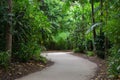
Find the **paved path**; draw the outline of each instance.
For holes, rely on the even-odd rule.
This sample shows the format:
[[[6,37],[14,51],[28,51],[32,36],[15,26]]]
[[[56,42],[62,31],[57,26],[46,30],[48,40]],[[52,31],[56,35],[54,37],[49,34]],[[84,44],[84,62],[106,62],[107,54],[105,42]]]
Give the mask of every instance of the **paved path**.
[[[97,65],[96,64],[89,61],[85,59],[78,57],[68,54],[68,52],[52,52],[50,53],[50,52],[45,54],[49,55],[46,57],[49,59],[50,59],[56,63],[54,65],[43,70],[39,72],[34,73],[19,79],[16,80],[90,80],[91,77],[93,77],[97,68]]]

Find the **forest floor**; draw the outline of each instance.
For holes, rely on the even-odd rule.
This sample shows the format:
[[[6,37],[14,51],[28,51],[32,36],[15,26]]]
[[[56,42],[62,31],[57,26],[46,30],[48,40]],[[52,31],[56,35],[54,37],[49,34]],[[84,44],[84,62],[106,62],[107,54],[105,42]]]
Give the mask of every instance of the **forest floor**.
[[[46,64],[40,62],[32,61],[33,60],[30,61],[26,63],[19,63],[21,62],[11,63],[10,66],[6,69],[0,68],[0,80],[16,80],[14,79],[18,78],[28,75],[28,74],[43,70],[43,69],[52,65],[53,64],[55,64],[53,62],[49,61],[48,60]]]

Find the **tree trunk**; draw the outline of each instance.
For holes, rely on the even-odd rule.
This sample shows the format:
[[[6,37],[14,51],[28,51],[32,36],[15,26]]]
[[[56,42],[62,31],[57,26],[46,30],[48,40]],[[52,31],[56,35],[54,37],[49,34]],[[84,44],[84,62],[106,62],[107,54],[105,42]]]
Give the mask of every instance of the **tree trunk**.
[[[100,22],[102,23],[103,21],[102,17],[103,19],[103,0],[100,0],[101,13],[101,18]],[[102,26],[101,24],[100,31],[100,36],[102,33]]]
[[[105,25],[107,25],[108,17],[108,2],[107,4],[108,0],[106,0],[105,4],[106,12],[105,21]],[[105,35],[105,54],[109,53],[108,52],[108,47],[109,41],[107,37],[107,35]]]
[[[6,27],[6,49],[9,53],[11,56],[12,50],[12,39],[11,26],[12,21],[11,20],[12,17],[10,15],[9,20],[9,22]],[[12,11],[12,0],[8,0],[8,8],[9,6],[8,10],[8,14],[10,14]]]
[[[40,0],[41,3],[44,4],[44,0]]]
[[[94,9],[94,0],[91,0],[92,13],[92,24],[95,24],[95,20]],[[96,35],[96,31],[94,27],[93,30],[93,34],[94,42],[95,42]],[[93,43],[94,49],[94,51],[96,51],[96,47],[94,43]]]

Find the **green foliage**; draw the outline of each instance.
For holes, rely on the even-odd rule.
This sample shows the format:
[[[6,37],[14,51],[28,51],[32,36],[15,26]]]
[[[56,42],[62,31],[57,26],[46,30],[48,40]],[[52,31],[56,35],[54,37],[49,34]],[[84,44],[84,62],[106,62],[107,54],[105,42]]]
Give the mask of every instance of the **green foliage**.
[[[10,20],[9,17],[13,15],[12,14],[8,14],[8,5],[7,1],[1,0],[0,1],[0,68],[2,65],[3,68],[7,68],[10,62],[10,58],[11,60],[10,56],[6,50],[6,46],[5,48],[6,44],[6,36],[5,38],[6,32],[5,33],[6,27],[6,25],[7,27],[9,22],[10,24]]]
[[[31,60],[29,59],[33,59],[37,61],[42,61],[46,64],[46,58],[40,56],[41,51],[47,49],[73,49],[75,53],[76,52],[83,52],[87,50],[87,55],[90,56],[94,55],[94,53],[89,51],[93,51],[93,44],[95,44],[96,48],[96,52],[99,57],[103,58],[107,55],[105,55],[105,48],[106,43],[110,41],[112,44],[111,52],[106,56],[111,56],[110,57],[109,66],[109,72],[111,76],[118,77],[119,74],[120,76],[120,60],[119,56],[120,50],[119,52],[120,46],[120,22],[119,24],[120,18],[120,0],[115,0],[117,1],[111,0],[112,1],[107,0],[103,1],[103,7],[100,6],[100,0],[94,0],[94,4],[95,10],[94,9],[95,19],[96,24],[92,24],[91,17],[91,0],[63,0],[65,1],[57,0],[13,0],[13,6],[12,13],[8,14],[8,5],[7,1],[3,0],[1,0],[0,3],[0,25],[1,23],[0,32],[0,52],[1,50],[0,57],[0,62],[1,66],[7,66],[9,61],[9,56],[7,52],[3,52],[5,51],[6,39],[5,40],[6,31],[5,27],[6,27],[8,23],[12,22],[12,27],[11,32],[13,36],[12,60],[13,59],[18,59],[18,61],[20,61],[25,62]],[[93,36],[91,32],[93,31],[93,28],[95,28],[97,35],[95,40],[94,42]],[[105,34],[101,34],[101,30],[103,33]],[[107,37],[108,41],[105,41]],[[12,17],[12,19],[9,18]]]
[[[74,48],[76,49],[73,49],[74,54],[75,53],[79,53],[80,52],[79,48]]]
[[[38,55],[39,58],[40,54],[41,50],[40,52],[40,46],[36,45],[38,44],[34,42],[29,42],[27,43],[21,43],[20,46],[20,50],[14,54],[14,58],[15,58],[23,62],[26,62],[32,59],[36,59]]]
[[[119,16],[120,10],[119,6],[120,8],[120,1],[118,0],[114,1],[108,2],[109,6],[108,4],[107,6],[109,10],[109,14],[107,15],[108,19],[108,21],[104,31],[105,31],[107,37],[108,37],[112,44],[113,45],[111,49],[110,48],[109,57],[110,55],[109,59],[109,63],[108,61],[109,66],[108,70],[110,75],[110,77],[117,78],[120,74],[120,28],[119,30],[120,26],[120,22],[119,24],[120,18],[120,14]]]
[[[97,56],[103,59],[105,58],[105,37],[103,33],[101,34],[99,35],[101,36],[97,36],[95,40],[96,52]]]
[[[119,78],[118,77],[120,74],[120,49],[117,49],[117,47],[115,47],[110,50],[112,50],[112,54],[110,58],[109,59],[109,64],[108,71],[110,75],[109,77],[115,78]]]
[[[9,16],[10,16],[7,11],[8,10],[7,6],[7,2],[3,0],[0,0],[0,43],[1,41],[0,46],[0,51],[5,51],[5,44],[6,46],[5,41],[5,25],[6,27],[9,21]]]
[[[81,5],[77,2],[73,3],[75,4],[77,4],[70,8],[72,9],[70,11],[72,16],[71,19],[71,20],[73,23],[71,27],[74,27],[70,29],[73,29],[71,31],[71,35],[70,33],[69,39],[71,42],[72,45],[73,43],[73,49],[74,47],[75,51],[78,51],[83,52],[84,51],[86,46],[85,45],[85,40],[86,42],[85,37],[85,32],[87,28],[88,24],[87,26],[87,21],[88,19],[87,14],[89,14],[87,11],[87,9],[83,7],[88,7],[89,5],[88,6],[84,5],[84,6]],[[72,23],[68,24],[71,25],[71,24]]]
[[[92,51],[93,49],[93,41],[91,40],[87,40],[86,42],[87,46],[86,44],[87,48],[87,50]]]
[[[104,34],[99,35],[101,36],[97,36],[95,40],[96,48],[98,50],[104,51],[105,47],[104,46],[104,42],[105,38]]]
[[[73,52],[78,53],[84,53],[84,48],[82,47],[78,48],[74,48],[73,51]]]
[[[14,2],[13,11],[15,15],[14,20],[15,18],[13,29],[14,34],[12,35],[14,36],[13,41],[14,45],[13,43],[13,50],[14,58],[16,58],[23,62],[26,62],[30,60],[31,59],[37,59],[40,55],[40,51],[41,53],[40,47],[44,45],[48,40],[49,42],[50,34],[51,34],[50,25],[48,21],[47,22],[47,18],[44,14],[39,8],[40,5],[39,5],[38,1],[33,0],[33,1],[26,0],[22,1],[14,0]]]
[[[116,0],[113,5],[109,5],[109,10],[110,10],[108,15],[107,15],[109,20],[108,21],[107,26],[106,24],[105,30],[106,34],[113,44],[118,45],[119,47],[120,43],[120,35],[119,37],[120,33],[120,28],[119,30],[120,26],[119,23],[120,25],[119,20],[120,22],[120,14],[119,16],[120,10],[119,6],[120,8],[120,1],[118,0]],[[109,4],[112,4],[110,1]]]
[[[25,62],[30,60],[31,59],[37,59],[37,57],[40,57],[41,47],[42,46],[43,46],[48,42],[51,37],[51,31],[50,24],[48,20],[47,16],[45,16],[44,12],[40,10],[40,2],[36,0],[30,0],[32,1],[26,0],[21,1],[17,0],[13,0],[13,6],[12,13],[10,14],[8,14],[8,6],[7,1],[1,0],[0,3],[0,22],[1,26],[0,33],[0,43],[1,41],[0,47],[0,51],[5,51],[5,47],[6,43],[5,42],[5,37],[6,33],[5,28],[9,22],[9,16],[12,16],[12,20],[13,24],[12,27],[11,32],[13,36],[13,47],[12,59],[18,59],[18,61],[20,61]],[[3,54],[2,52],[1,56]],[[6,55],[5,52],[4,54]]]
[[[95,55],[93,51],[86,51],[86,54],[89,56],[94,56]]]
[[[0,52],[0,66],[5,67],[3,68],[7,68],[9,64],[10,56],[8,52]]]
[[[105,59],[105,52],[100,50],[96,50],[96,53],[99,58]]]
[[[108,23],[107,28],[106,26],[105,30],[107,33],[107,35],[112,42],[116,45],[119,45],[120,41],[120,36],[119,38],[120,33],[120,29],[118,28],[120,28],[119,21],[120,20],[119,16],[115,16],[117,17],[111,19]]]
[[[67,39],[69,35],[69,32],[61,32],[59,33],[55,36],[53,40],[54,40],[55,44],[55,48],[57,49],[66,50],[68,45],[67,46],[68,42],[67,44]]]
[[[51,24],[52,32],[53,36],[54,34],[58,34],[56,33],[60,31],[58,30],[60,30],[62,26],[59,25],[62,25],[61,22],[64,15],[63,13],[62,15],[62,10],[63,2],[59,0],[55,1],[57,0],[44,0],[44,3],[40,5],[43,6],[44,6],[44,8],[42,7],[41,9],[45,14],[47,16],[50,23]]]
[[[48,49],[67,49],[67,43],[68,45],[67,38],[69,34],[69,27],[65,27],[69,25],[67,25],[68,20],[67,22],[68,18],[67,13],[62,11],[64,4],[64,2],[59,0],[55,1],[57,0],[44,0],[44,1],[41,5],[40,7],[41,9],[45,14],[48,18],[49,23],[50,21],[51,32],[52,38],[49,39],[49,41],[45,42],[45,47]]]
[[[38,57],[34,60],[39,61],[40,61],[46,64],[47,62],[47,61],[46,57],[40,56],[36,56]]]

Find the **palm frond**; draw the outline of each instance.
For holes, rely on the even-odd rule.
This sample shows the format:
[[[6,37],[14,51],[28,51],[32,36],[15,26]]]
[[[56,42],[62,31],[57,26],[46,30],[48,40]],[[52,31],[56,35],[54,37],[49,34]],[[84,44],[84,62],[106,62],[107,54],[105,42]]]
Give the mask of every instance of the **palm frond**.
[[[94,28],[99,27],[99,25],[103,24],[100,22],[98,23],[96,23],[91,26],[87,31],[86,34],[87,34],[92,31],[93,31]]]

